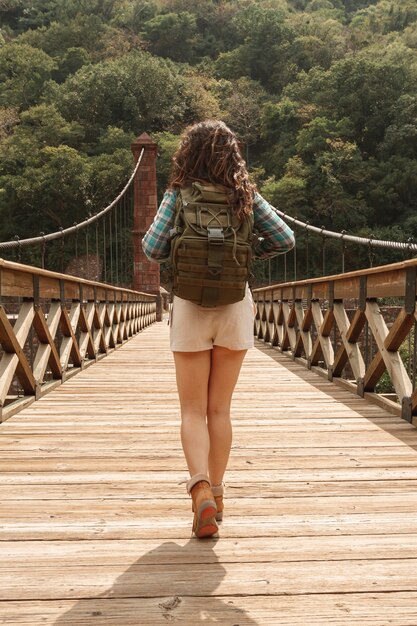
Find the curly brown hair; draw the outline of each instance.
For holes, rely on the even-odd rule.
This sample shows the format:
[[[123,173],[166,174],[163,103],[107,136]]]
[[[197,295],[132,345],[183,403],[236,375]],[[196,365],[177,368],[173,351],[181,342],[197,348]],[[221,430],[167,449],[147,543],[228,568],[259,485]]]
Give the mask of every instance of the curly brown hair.
[[[195,182],[206,182],[223,185],[233,190],[233,208],[237,215],[241,219],[252,211],[253,199],[256,187],[250,180],[244,159],[241,154],[237,137],[233,132],[224,122],[216,120],[206,120],[187,127],[183,133],[180,145],[173,157],[169,187],[176,190]]]

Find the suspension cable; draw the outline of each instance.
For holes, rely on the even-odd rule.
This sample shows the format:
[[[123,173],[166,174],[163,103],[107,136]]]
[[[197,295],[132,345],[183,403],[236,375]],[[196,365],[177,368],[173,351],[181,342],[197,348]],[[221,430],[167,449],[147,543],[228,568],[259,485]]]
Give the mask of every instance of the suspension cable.
[[[367,238],[363,237],[339,233],[334,231],[326,230],[322,228],[316,227],[292,217],[276,208],[272,207],[275,212],[286,221],[287,221],[301,228],[305,228],[307,232],[312,232],[326,238],[340,239],[363,245],[369,246],[371,241],[371,247],[390,248],[400,250],[405,250],[409,252],[417,252],[417,244],[397,242],[386,240],[382,240],[374,239],[373,236]]]

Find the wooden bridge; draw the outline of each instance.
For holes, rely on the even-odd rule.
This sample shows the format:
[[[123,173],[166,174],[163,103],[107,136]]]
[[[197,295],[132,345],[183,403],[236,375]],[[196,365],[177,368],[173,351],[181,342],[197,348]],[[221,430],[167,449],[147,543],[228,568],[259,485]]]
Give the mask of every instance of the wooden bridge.
[[[417,622],[417,430],[393,411],[414,420],[413,377],[398,360],[400,346],[415,321],[415,261],[382,269],[257,291],[258,309],[256,332],[263,339],[247,355],[233,405],[234,443],[227,477],[226,513],[219,538],[200,541],[191,537],[191,505],[182,483],[187,477],[179,437],[179,412],[166,321],[155,323],[154,299],[142,294],[81,281],[2,261],[0,276],[1,294],[0,337],[4,352],[0,362],[0,389],[4,422],[0,426],[1,467],[0,552],[0,623],[9,625],[106,626],[156,626],[172,623],[188,625],[336,626],[415,626]],[[398,298],[398,315],[388,330],[378,317],[378,288]],[[379,397],[371,388],[384,363],[395,384],[396,402]],[[367,324],[374,337],[373,349],[362,361],[360,340]],[[31,328],[38,338],[32,360],[24,350]],[[344,368],[359,372],[362,380],[344,382],[338,374]],[[357,310],[349,317],[341,305],[348,296],[357,299]],[[14,376],[22,386],[16,397],[6,388]],[[331,344],[331,326],[338,330]]]

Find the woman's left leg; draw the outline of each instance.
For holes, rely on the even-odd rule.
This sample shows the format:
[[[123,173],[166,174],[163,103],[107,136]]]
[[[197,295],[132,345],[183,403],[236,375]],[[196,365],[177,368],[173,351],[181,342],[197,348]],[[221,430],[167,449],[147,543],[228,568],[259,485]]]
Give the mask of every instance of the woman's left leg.
[[[211,350],[197,352],[174,352],[177,383],[181,408],[181,440],[191,478],[187,483],[187,491],[192,496],[194,513],[193,530],[197,537],[211,536],[217,532],[218,528],[215,519],[217,509],[208,474],[208,459],[210,443],[206,420],[208,384],[210,374]]]
[[[209,437],[206,420],[208,391],[211,363],[211,350],[197,352],[173,352],[175,363],[177,385],[181,410],[181,440],[188,468],[191,476],[198,474],[208,474]]]

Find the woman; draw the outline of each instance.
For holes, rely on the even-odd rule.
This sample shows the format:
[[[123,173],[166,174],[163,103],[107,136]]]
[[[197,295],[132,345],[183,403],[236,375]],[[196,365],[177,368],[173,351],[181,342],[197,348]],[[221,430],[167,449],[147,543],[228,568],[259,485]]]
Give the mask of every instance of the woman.
[[[210,536],[218,532],[217,522],[223,518],[223,482],[232,442],[232,429],[230,417],[231,400],[245,354],[254,345],[253,330],[254,306],[248,286],[242,301],[215,307],[204,307],[174,295],[170,333],[170,341],[175,363],[177,384],[181,409],[181,440],[190,476],[186,489],[192,498],[194,515],[193,531],[197,537]],[[235,134],[222,121],[208,120],[189,127],[184,133],[179,147],[173,158],[170,182],[156,216],[142,242],[144,252],[150,260],[161,262],[169,257],[178,196],[182,190],[194,184],[211,184],[227,190],[232,197],[230,209],[242,220],[253,213],[254,227],[258,237],[254,252],[256,258],[267,258],[290,250],[294,245],[294,234],[272,208],[260,195],[250,180]]]

